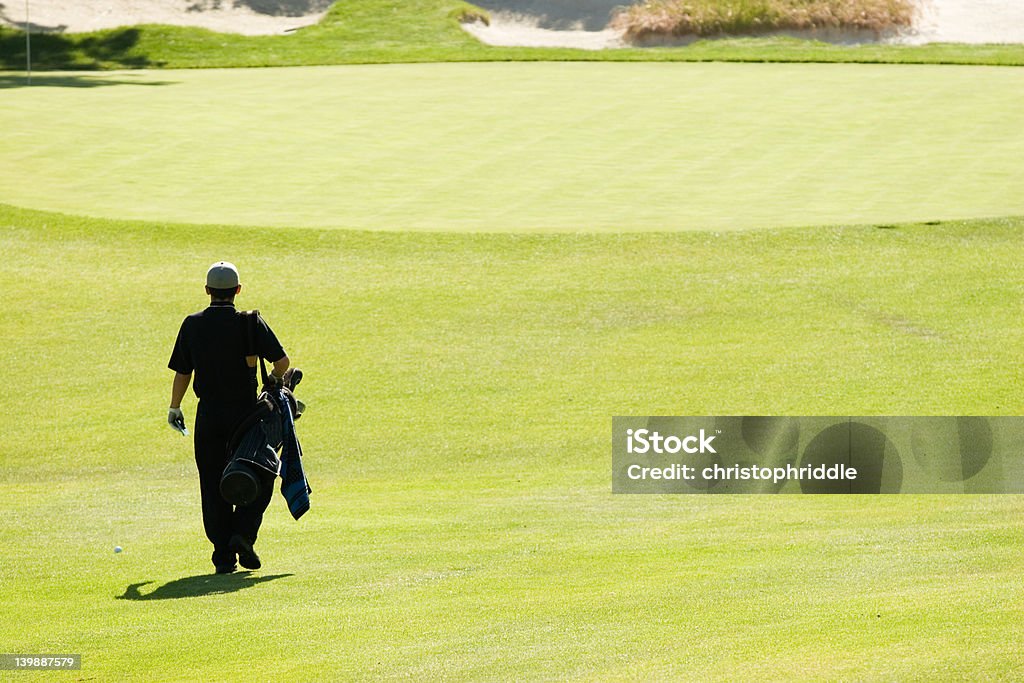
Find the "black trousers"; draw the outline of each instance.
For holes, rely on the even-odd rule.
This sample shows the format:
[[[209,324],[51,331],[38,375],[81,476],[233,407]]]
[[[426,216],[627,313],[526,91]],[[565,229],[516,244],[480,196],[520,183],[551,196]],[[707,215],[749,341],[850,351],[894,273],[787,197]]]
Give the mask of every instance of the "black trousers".
[[[227,545],[234,534],[240,535],[251,543],[255,543],[266,510],[272,497],[275,477],[268,472],[260,483],[260,493],[256,500],[245,506],[233,506],[222,497],[219,489],[220,479],[230,457],[227,448],[235,429],[253,408],[253,404],[222,404],[199,401],[194,432],[195,457],[199,475],[203,522],[206,535],[214,547],[213,561],[215,565],[234,564],[234,557]]]

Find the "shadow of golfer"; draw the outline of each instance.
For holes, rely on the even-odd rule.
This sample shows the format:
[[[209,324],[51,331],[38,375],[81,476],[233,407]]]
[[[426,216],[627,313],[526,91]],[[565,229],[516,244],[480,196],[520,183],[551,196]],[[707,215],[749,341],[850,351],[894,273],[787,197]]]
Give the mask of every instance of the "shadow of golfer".
[[[292,574],[282,574],[257,576],[248,571],[224,575],[210,574],[187,577],[171,581],[145,594],[140,592],[140,588],[154,582],[148,581],[130,584],[122,595],[116,597],[116,599],[134,600],[156,600],[175,599],[232,593],[251,586],[276,579],[292,576]]]

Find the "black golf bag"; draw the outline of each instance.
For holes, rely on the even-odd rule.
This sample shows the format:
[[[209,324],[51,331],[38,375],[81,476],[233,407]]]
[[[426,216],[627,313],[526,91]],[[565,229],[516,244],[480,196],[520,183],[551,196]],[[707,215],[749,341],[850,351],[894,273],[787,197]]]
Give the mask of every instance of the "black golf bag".
[[[263,382],[263,389],[253,410],[236,429],[228,445],[228,451],[231,455],[220,482],[220,491],[225,500],[234,505],[246,505],[256,500],[262,488],[272,486],[281,468],[281,462],[278,457],[283,442],[286,416],[282,412],[286,407],[290,410],[292,420],[298,420],[306,407],[294,397],[293,391],[302,378],[302,370],[292,369],[287,371],[280,385],[271,385],[262,358],[258,358]],[[258,311],[248,313],[249,342],[247,349],[255,356],[254,328]]]

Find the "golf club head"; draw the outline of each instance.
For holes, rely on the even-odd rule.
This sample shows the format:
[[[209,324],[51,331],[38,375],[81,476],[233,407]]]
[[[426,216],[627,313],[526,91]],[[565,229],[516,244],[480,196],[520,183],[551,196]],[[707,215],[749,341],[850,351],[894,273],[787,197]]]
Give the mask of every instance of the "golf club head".
[[[291,368],[286,371],[283,377],[283,383],[289,390],[294,391],[295,387],[301,382],[303,375],[301,369],[295,368]]]

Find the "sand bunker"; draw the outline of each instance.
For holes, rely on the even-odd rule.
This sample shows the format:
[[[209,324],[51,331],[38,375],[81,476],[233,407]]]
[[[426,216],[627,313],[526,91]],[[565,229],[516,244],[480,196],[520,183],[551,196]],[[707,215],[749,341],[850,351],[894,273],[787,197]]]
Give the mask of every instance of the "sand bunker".
[[[33,31],[78,32],[150,23],[205,27],[217,31],[253,35],[283,33],[318,22],[333,0],[90,0],[30,0],[29,22]],[[492,12],[491,26],[475,23],[465,25],[466,30],[487,44],[506,46],[546,46],[597,49],[625,46],[618,31],[605,29],[615,9],[629,0],[477,0],[476,4]],[[840,33],[804,36],[838,42],[892,42],[914,44],[933,42],[996,43],[1024,43],[1024,0],[922,0],[922,12],[914,28],[899,34],[879,37],[868,32],[857,34]],[[25,0],[0,0],[0,24],[25,26]]]
[[[202,27],[217,31],[253,35],[278,34],[316,23],[321,19],[333,0],[96,0],[89,2],[81,0],[29,0],[29,23],[34,32],[82,32],[141,24],[164,24]],[[26,10],[24,0],[7,0],[0,3],[0,23],[24,26]]]
[[[463,28],[482,42],[496,46],[565,47],[596,50],[600,49],[626,46],[619,30],[607,29],[594,31],[577,28],[554,29],[545,27],[545,18],[533,15],[525,15],[506,12],[493,12],[489,26],[479,21],[463,24]]]
[[[913,31],[897,39],[897,42],[916,44],[936,42],[989,43],[1024,43],[1024,0],[925,0],[922,4],[922,12]]]
[[[536,28],[545,29],[599,32],[606,28],[615,10],[625,5],[633,4],[636,0],[470,0],[474,4],[494,14],[502,15],[507,18],[528,17],[528,22]]]
[[[612,3],[601,0],[488,0],[476,3],[493,11],[490,27],[476,22],[463,27],[486,44],[508,46],[544,46],[595,49],[626,46],[620,34],[612,30],[604,29],[615,7],[626,3]],[[921,11],[914,28],[881,36],[869,31],[779,32],[783,35],[803,37],[837,43],[884,42],[906,44],[920,44],[933,42],[992,43],[1024,43],[1024,0],[921,0]],[[645,44],[686,44],[696,39],[684,37],[652,40]]]

